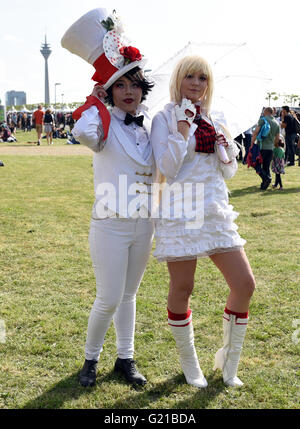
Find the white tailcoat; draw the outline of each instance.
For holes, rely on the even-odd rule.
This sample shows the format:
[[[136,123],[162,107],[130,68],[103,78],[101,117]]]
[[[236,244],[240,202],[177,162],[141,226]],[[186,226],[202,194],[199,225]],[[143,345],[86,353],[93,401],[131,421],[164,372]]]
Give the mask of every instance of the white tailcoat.
[[[117,118],[112,113],[110,126],[106,143],[102,139],[102,127],[99,115],[94,116],[92,121],[90,117],[97,109],[93,106],[85,112],[75,125],[73,132],[75,139],[91,148],[95,152],[93,157],[95,200],[92,215],[93,219],[99,219],[109,217],[121,217],[126,218],[147,217],[151,211],[151,190],[150,186],[156,179],[156,168],[151,144],[145,160],[123,130]],[[144,127],[150,139],[150,119],[144,110]]]

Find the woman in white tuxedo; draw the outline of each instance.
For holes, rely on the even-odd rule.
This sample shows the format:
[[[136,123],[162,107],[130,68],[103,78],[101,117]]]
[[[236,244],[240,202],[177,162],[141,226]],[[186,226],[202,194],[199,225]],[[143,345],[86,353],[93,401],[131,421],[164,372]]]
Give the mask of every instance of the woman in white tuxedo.
[[[136,48],[122,46],[121,38],[122,28],[119,20],[115,14],[108,16],[104,9],[95,9],[86,14],[72,25],[62,39],[62,46],[93,64],[96,70],[93,79],[98,83],[84,105],[72,114],[77,121],[72,132],[76,140],[94,150],[93,166],[94,170],[95,202],[93,208],[89,238],[91,255],[96,279],[97,293],[89,318],[85,351],[85,361],[78,380],[82,386],[94,386],[96,381],[96,370],[106,333],[113,319],[116,334],[118,356],[114,367],[115,371],[122,373],[129,383],[146,384],[146,378],[138,372],[133,359],[134,353],[134,338],[136,307],[136,296],[151,251],[154,228],[153,222],[150,217],[150,187],[155,178],[155,165],[150,142],[150,121],[142,102],[153,86],[143,75],[142,68],[145,62]],[[104,105],[104,100],[112,107],[109,112]]]
[[[190,304],[190,296],[193,291],[197,257],[209,257],[222,273],[230,289],[223,317],[224,345],[215,355],[215,369],[220,368],[223,372],[224,383],[231,386],[239,386],[243,384],[237,376],[237,371],[241,350],[247,327],[249,303],[255,287],[254,277],[243,247],[246,242],[239,235],[234,221],[238,215],[228,201],[228,190],[224,179],[232,177],[237,169],[236,156],[238,152],[235,144],[229,137],[224,123],[211,121],[210,108],[213,92],[213,78],[210,66],[203,58],[196,56],[182,58],[176,66],[171,79],[170,88],[171,102],[154,117],[152,124],[151,141],[158,170],[165,176],[167,188],[189,184],[193,185],[188,198],[193,201],[193,208],[198,207],[194,203],[198,199],[204,215],[201,222],[201,215],[195,224],[189,213],[185,213],[181,218],[172,214],[179,199],[179,194],[170,199],[170,217],[157,219],[155,225],[156,248],[154,254],[158,261],[167,261],[170,278],[170,286],[168,300],[168,322],[173,333],[180,356],[181,365],[188,383],[201,388],[206,387],[207,383],[199,364],[194,344],[194,337]],[[204,184],[197,188],[195,185]]]

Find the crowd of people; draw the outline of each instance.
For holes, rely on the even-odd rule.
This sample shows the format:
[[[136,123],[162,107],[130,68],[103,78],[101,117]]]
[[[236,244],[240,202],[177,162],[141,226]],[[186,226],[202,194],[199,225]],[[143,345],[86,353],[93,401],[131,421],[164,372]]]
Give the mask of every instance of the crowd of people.
[[[15,142],[16,140],[16,138],[8,125],[5,122],[0,124],[0,142]]]
[[[290,109],[288,105],[281,108],[271,107],[263,108],[260,119],[257,124],[245,131],[234,139],[239,143],[240,147],[238,158],[244,165],[253,166],[262,180],[261,185],[261,190],[266,190],[272,182],[271,175],[271,170],[275,175],[275,181],[272,186],[275,190],[279,185],[279,190],[283,190],[281,174],[285,174],[285,166],[295,166],[295,155],[298,155],[298,164],[300,167],[300,111]],[[40,104],[35,112],[9,112],[7,115],[7,122],[0,124],[0,142],[16,142],[16,129],[28,132],[35,128],[37,133],[37,144],[39,147],[42,138],[47,140],[48,145],[53,144],[53,139],[68,139],[67,142],[71,144],[76,144],[80,143],[73,138],[72,131],[76,121],[72,118],[72,113],[56,112],[48,108],[45,112]],[[267,136],[261,138],[260,135],[265,119],[269,124],[270,129]],[[253,144],[258,143],[254,148],[253,153]]]
[[[275,181],[272,186],[275,190],[279,185],[279,190],[283,190],[281,174],[285,174],[285,166],[295,166],[295,155],[298,155],[298,164],[300,167],[300,135],[299,131],[300,125],[300,111],[290,109],[288,105],[281,108],[271,107],[263,108],[261,117],[257,124],[245,131],[234,139],[240,144],[240,151],[237,159],[245,165],[254,166],[262,180],[261,189],[266,190],[271,183],[271,170],[275,175]],[[29,132],[35,127],[37,134],[37,145],[41,145],[41,139],[46,139],[48,145],[53,144],[53,139],[68,139],[67,142],[71,144],[76,144],[80,143],[73,138],[72,131],[76,121],[72,118],[72,113],[56,112],[48,108],[45,112],[40,104],[35,112],[9,112],[7,115],[7,121],[0,125],[0,142],[16,142],[16,130],[22,130],[24,132]],[[259,159],[258,168],[256,168],[252,158],[248,156],[254,144],[259,138],[260,130],[264,123],[264,118],[268,121],[270,128],[269,135],[258,141],[259,145],[259,150],[254,154],[255,159]]]
[[[9,112],[7,115],[6,121],[0,125],[0,142],[12,142],[17,141],[16,136],[16,131],[20,130],[24,132],[29,132],[34,128],[37,132],[37,145],[41,145],[41,138],[47,139],[47,144],[52,144],[52,139],[60,138],[65,139],[71,138],[72,140],[71,132],[74,126],[74,122],[71,112],[66,113],[59,111],[53,111],[50,109],[43,110],[41,105],[39,105],[37,110],[33,112]],[[44,130],[44,137],[42,135]],[[45,115],[46,117],[46,123],[45,120]]]
[[[280,132],[281,138],[288,146],[290,150],[285,150],[285,164],[287,161],[289,154],[292,160],[290,164],[294,164],[294,155],[298,155],[298,149],[299,133],[296,132],[295,125],[291,124],[291,118],[296,118],[300,123],[300,111],[293,110],[286,106],[287,109],[274,107],[272,109],[272,117],[277,121],[279,125],[287,121],[287,130],[282,126]],[[15,134],[17,129],[25,132],[29,132],[36,127],[35,112],[9,112],[7,115],[7,121],[0,125],[0,140],[5,141],[15,141]],[[53,119],[51,122],[52,126],[52,136],[54,139],[59,138],[68,138],[69,134],[68,131],[72,131],[75,122],[71,112],[65,113],[59,111],[55,112],[48,108],[45,113],[39,105],[37,110],[41,110],[43,114],[47,113],[52,115]],[[245,165],[247,163],[247,158],[251,144],[251,139],[256,126],[254,125],[234,139],[243,146],[237,158]],[[43,138],[46,138],[46,132]],[[262,117],[264,111],[263,108]]]
[[[281,174],[285,174],[285,167],[295,166],[295,155],[298,155],[298,164],[300,167],[300,159],[299,155],[300,149],[300,113],[296,110],[291,110],[288,105],[281,108],[272,107],[263,108],[261,116],[257,124],[238,136],[235,140],[242,146],[238,158],[244,165],[247,164],[254,167],[262,180],[261,189],[266,190],[271,183],[271,169],[275,176],[275,182],[272,186],[274,190],[279,184],[279,189],[283,190],[281,178]],[[265,136],[261,135],[264,127],[267,127]],[[249,152],[251,153],[249,158]]]

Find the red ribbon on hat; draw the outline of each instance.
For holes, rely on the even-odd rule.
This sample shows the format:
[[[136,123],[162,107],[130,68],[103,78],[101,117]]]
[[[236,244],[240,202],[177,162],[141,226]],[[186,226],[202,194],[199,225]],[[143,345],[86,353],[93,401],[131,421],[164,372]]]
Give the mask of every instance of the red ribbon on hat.
[[[119,69],[112,65],[105,55],[106,54],[102,54],[93,64],[93,65],[96,70],[92,78],[92,80],[97,81],[100,85],[104,85],[118,70]]]
[[[103,140],[106,140],[108,135],[109,128],[111,119],[109,112],[104,104],[96,97],[91,95],[86,98],[86,100],[85,104],[81,106],[73,112],[72,116],[76,121],[79,120],[83,112],[93,106],[97,107],[102,121],[103,131],[104,135]]]

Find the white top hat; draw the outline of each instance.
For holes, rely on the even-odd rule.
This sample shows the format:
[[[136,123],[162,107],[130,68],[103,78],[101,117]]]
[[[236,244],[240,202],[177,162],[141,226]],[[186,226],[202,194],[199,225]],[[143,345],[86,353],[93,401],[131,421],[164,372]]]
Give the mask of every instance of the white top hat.
[[[92,78],[106,89],[110,87],[117,79],[135,67],[143,68],[147,60],[143,58],[138,49],[131,46],[125,46],[123,36],[123,30],[121,22],[114,11],[109,17],[105,8],[98,8],[90,11],[77,20],[66,32],[61,41],[61,45],[72,53],[76,54],[89,63],[93,65],[96,70]]]

